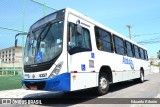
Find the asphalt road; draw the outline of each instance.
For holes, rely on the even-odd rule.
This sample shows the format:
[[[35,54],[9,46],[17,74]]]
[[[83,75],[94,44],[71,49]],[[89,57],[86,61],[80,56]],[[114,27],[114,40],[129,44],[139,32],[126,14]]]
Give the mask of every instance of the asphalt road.
[[[124,99],[114,99],[117,98],[141,98],[139,99],[148,98],[160,98],[160,74],[158,73],[156,74],[152,74],[145,77],[145,79],[144,83],[138,83],[134,81],[130,81],[122,82],[114,84],[111,84],[109,90],[108,94],[101,96],[97,96],[93,91],[89,89],[89,90],[78,91],[69,93],[54,92],[50,92],[32,91],[19,89],[19,90],[4,91],[0,91],[0,98],[20,98],[24,99],[31,98],[31,99],[42,98],[46,99],[49,98],[51,103],[51,101],[53,101],[60,104],[57,105],[62,106],[70,106],[87,107],[89,103],[89,106],[98,106],[98,107],[106,105],[107,99],[108,100],[111,102],[121,103],[121,100],[123,101]],[[151,104],[144,105],[142,104],[143,105],[137,104],[139,105],[123,104],[125,105],[120,105],[126,107],[130,106],[134,107],[135,106],[141,107],[142,106],[146,107],[147,106],[160,106],[160,105],[156,104],[149,105]],[[116,104],[107,104],[107,105],[111,107],[116,106],[120,106]],[[49,106],[47,105],[29,105],[32,106]],[[65,103],[69,103],[64,105],[60,103]],[[6,106],[10,106],[8,105],[3,105],[3,107]],[[114,98],[113,100],[107,98]],[[30,106],[28,105],[22,105],[25,106]],[[53,104],[52,104],[53,106],[55,105]]]

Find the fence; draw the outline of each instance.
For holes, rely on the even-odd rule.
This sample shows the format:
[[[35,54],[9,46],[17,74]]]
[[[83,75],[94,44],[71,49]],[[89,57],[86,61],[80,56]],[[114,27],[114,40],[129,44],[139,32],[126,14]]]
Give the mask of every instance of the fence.
[[[22,67],[14,67],[16,68],[11,67],[3,68],[5,67],[1,68],[0,69],[0,75],[3,75],[1,76],[6,75],[21,75],[22,71]]]
[[[45,16],[46,15],[51,13],[55,11],[55,9],[46,5],[44,1],[39,2],[38,0],[1,0],[0,3],[0,90],[5,90],[10,89],[21,88],[21,76],[23,68],[23,53],[26,36],[19,36],[18,39],[18,47],[16,47],[14,46],[15,42],[15,35],[22,32],[28,32],[30,26],[39,19]]]
[[[23,49],[25,42],[26,36],[19,36],[18,39],[19,42],[18,43],[19,48],[15,48],[14,45],[14,39],[16,34],[22,32],[26,32],[30,29],[29,28],[34,22],[48,14],[49,14],[55,11],[55,9],[46,5],[45,6],[45,2],[38,2],[38,0],[1,0],[0,3],[1,4],[0,9],[0,39],[0,75],[11,75],[22,74],[20,73],[22,70],[23,66],[22,62],[23,62]],[[11,52],[14,51],[15,49],[15,52]]]

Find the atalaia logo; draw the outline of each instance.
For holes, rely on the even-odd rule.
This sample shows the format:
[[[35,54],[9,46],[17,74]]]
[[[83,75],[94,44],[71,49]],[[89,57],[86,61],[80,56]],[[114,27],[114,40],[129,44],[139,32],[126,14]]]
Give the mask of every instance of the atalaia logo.
[[[125,64],[129,64],[132,70],[134,69],[134,64],[131,58],[125,57],[123,57],[123,62],[121,63]]]

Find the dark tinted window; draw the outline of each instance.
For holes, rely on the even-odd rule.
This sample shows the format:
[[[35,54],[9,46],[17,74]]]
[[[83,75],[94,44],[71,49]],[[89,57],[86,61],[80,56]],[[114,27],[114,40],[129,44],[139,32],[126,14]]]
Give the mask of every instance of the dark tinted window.
[[[140,53],[141,59],[145,60],[143,59],[145,59],[144,52],[142,48],[140,48]]]
[[[126,52],[127,56],[132,57],[133,57],[133,55],[132,44],[130,42],[126,41]]]
[[[148,60],[148,55],[146,50],[144,50],[145,60]]]
[[[140,58],[139,54],[139,50],[137,46],[134,45],[134,53],[136,58]]]
[[[121,39],[121,38],[114,35],[114,38],[115,50],[117,54],[124,55],[125,54],[124,43],[123,39]]]
[[[98,50],[106,51],[107,52],[113,52],[113,48],[112,43],[111,33],[108,32],[97,27],[95,27],[95,33],[96,39],[96,43]]]
[[[78,34],[77,29],[77,25],[72,23],[69,23],[69,34],[68,39],[69,43],[68,47],[69,45],[68,49],[70,54],[74,54],[80,52],[91,51],[92,49],[91,47],[90,34],[89,30],[83,27],[82,28],[82,34]]]

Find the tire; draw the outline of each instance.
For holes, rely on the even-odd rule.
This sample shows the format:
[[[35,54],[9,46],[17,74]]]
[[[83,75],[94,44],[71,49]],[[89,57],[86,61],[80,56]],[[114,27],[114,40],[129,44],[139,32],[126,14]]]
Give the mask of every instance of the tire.
[[[97,94],[99,95],[103,95],[107,93],[109,88],[109,81],[106,73],[100,73],[98,83]]]
[[[141,70],[140,74],[140,78],[135,79],[135,82],[142,83],[144,82],[144,74]]]
[[[139,82],[143,83],[144,81],[144,74],[141,70],[140,75]]]

